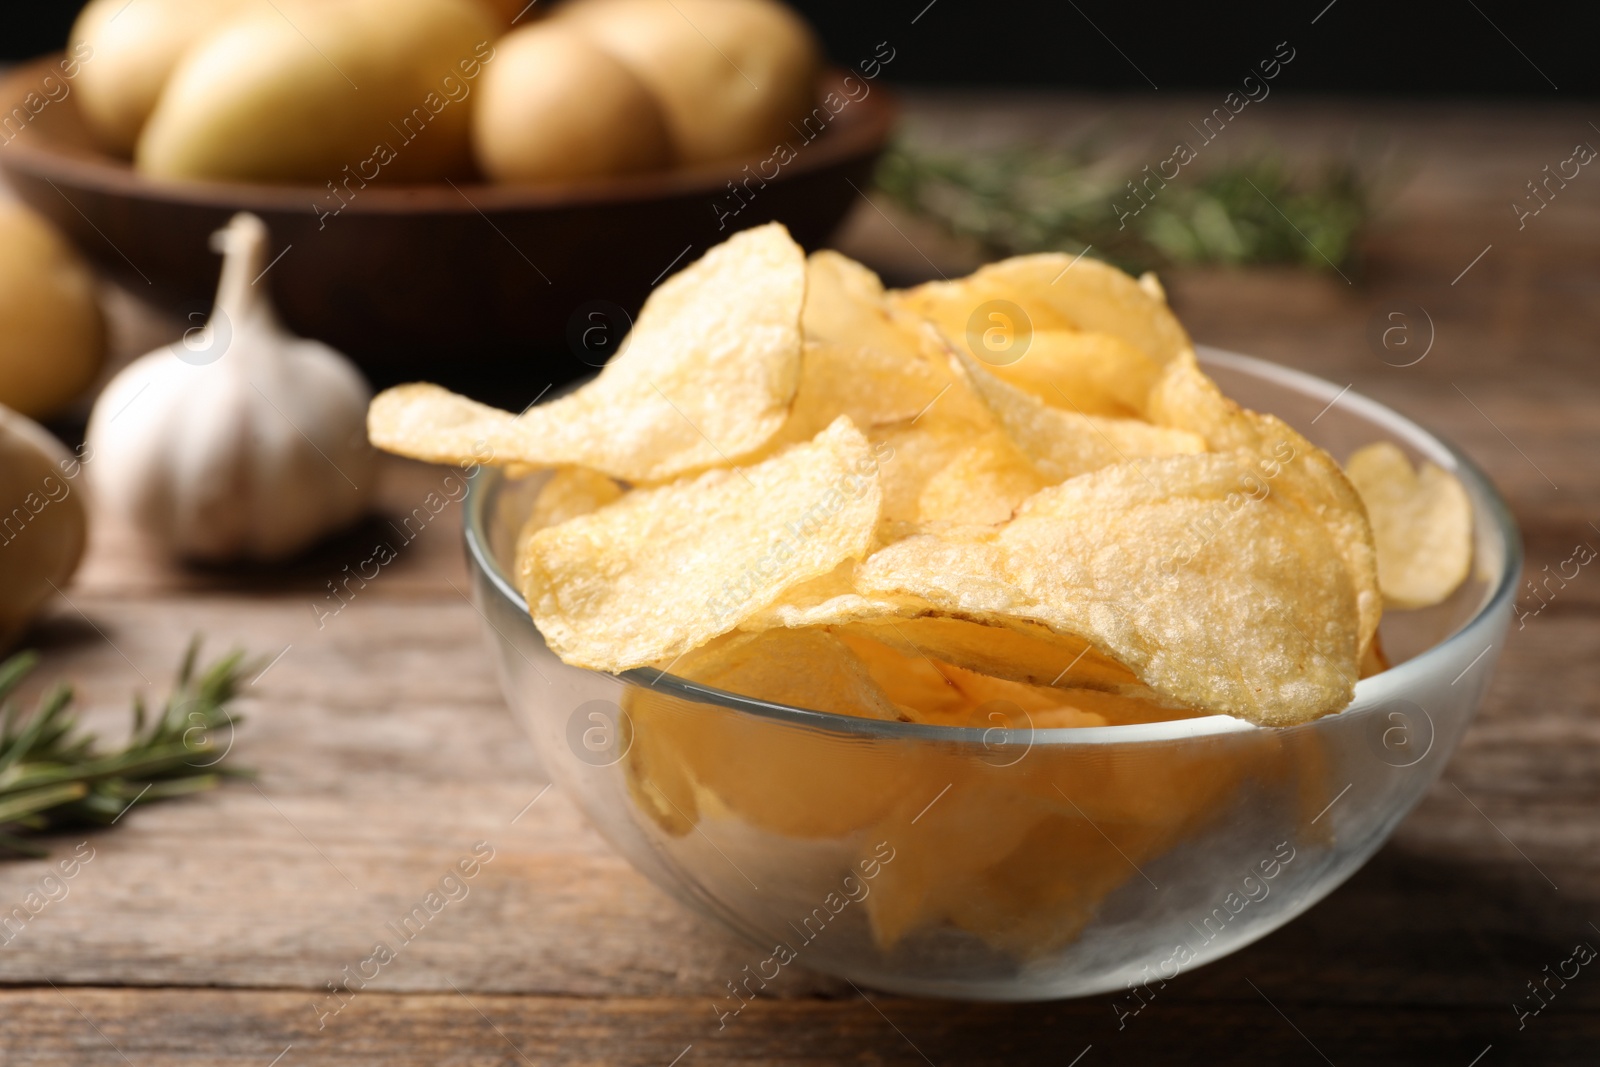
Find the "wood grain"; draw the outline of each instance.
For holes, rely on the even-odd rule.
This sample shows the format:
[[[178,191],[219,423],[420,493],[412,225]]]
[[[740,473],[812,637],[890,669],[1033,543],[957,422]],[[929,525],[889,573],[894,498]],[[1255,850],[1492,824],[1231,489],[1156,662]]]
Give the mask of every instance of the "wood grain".
[[[194,800],[133,809],[115,831],[86,838],[96,854],[57,900],[0,948],[0,1063],[268,1064],[287,1048],[282,1064],[690,1063],[1075,1063],[1170,1063],[1557,1064],[1592,1064],[1600,1037],[1600,976],[1585,973],[1521,1031],[1510,1006],[1535,976],[1582,940],[1600,944],[1600,578],[1587,572],[1510,638],[1484,708],[1442,779],[1374,861],[1317,908],[1254,946],[1177,980],[1120,1032],[1108,997],[1024,1007],[890,999],[796,971],[720,1032],[711,1005],[746,958],[740,947],[663,896],[614,855],[557,790],[511,821],[538,792],[530,751],[502,704],[466,588],[456,508],[449,509],[341,613],[317,623],[326,585],[392,533],[381,518],[290,566],[247,573],[179,570],[103,522],[79,578],[32,635],[51,672],[73,675],[101,728],[120,729],[129,692],[161,685],[191,632],[280,658],[252,689],[234,755],[261,776]],[[1585,175],[1520,233],[1508,205],[1524,182],[1586,135],[1578,109],[1273,103],[1253,115],[1255,137],[1286,152],[1344,151],[1357,131],[1383,134],[1409,162],[1408,179],[1389,194],[1358,278],[1258,270],[1181,272],[1167,279],[1173,301],[1198,340],[1279,360],[1353,386],[1416,417],[1465,447],[1505,491],[1524,530],[1532,572],[1566,558],[1579,539],[1600,545],[1600,378],[1593,356],[1600,274],[1600,179]],[[1095,121],[1112,123],[1135,152],[1200,102],[971,97],[913,97],[911,120],[958,144],[1069,135]],[[314,999],[478,840],[493,843],[494,861],[350,1006],[318,1030]],[[971,252],[892,212],[862,205],[839,242],[899,281],[962,270]],[[1367,322],[1404,299],[1424,306],[1436,323],[1436,347],[1415,367],[1387,367],[1366,341]],[[436,471],[396,461],[383,469],[384,511],[403,515],[439,480]],[[47,869],[32,861],[0,864],[0,908],[22,899]]]

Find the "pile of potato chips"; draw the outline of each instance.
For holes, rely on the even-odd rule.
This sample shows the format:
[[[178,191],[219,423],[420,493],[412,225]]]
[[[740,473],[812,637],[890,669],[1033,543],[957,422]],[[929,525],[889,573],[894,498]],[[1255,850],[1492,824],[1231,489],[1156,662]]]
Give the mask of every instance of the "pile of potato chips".
[[[1455,478],[1431,465],[1418,473],[1393,445],[1361,450],[1349,472],[1279,419],[1237,407],[1205,375],[1154,277],[1136,280],[1095,260],[1036,254],[991,265],[966,278],[893,293],[862,265],[826,250],[808,257],[776,223],[738,234],[662,284],[647,301],[625,346],[591,383],[516,416],[424,384],[396,387],[372,402],[368,434],[382,449],[450,464],[490,455],[495,464],[553,469],[521,536],[517,577],[548,646],[567,663],[612,673],[649,665],[731,692],[818,710],[890,720],[986,726],[982,709],[999,699],[1027,709],[1035,727],[1105,725],[1224,713],[1265,725],[1297,724],[1345,707],[1358,677],[1382,667],[1375,639],[1382,607],[1437,604],[1463,582],[1470,564],[1470,506]]]

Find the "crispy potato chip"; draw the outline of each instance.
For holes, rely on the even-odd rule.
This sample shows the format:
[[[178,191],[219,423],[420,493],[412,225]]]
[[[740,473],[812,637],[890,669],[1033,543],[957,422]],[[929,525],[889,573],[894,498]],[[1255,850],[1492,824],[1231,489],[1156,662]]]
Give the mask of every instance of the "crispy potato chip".
[[[1099,660],[1105,676],[1126,680],[1128,693],[1034,684],[956,665],[929,655],[940,650],[938,646],[977,648],[979,662],[997,662],[1008,639],[1006,631],[953,619],[920,619],[845,627],[836,634],[864,663],[879,687],[911,720],[925,723],[1014,731],[1026,739],[1026,730],[1127,724],[1190,717],[1198,713],[1171,705],[1137,683],[1125,669]],[[919,640],[929,634],[925,624],[977,631],[987,629],[997,640],[982,644],[936,632],[932,643]],[[1045,638],[1054,640],[1057,652],[1064,641],[1045,631]],[[1006,668],[1026,662],[1018,657],[1005,661]],[[1049,647],[1044,640],[1031,638],[1037,647]],[[1069,673],[1065,670],[1056,674],[1058,680]]]
[[[1018,256],[982,268],[965,279],[930,283],[891,295],[891,303],[930,318],[961,350],[969,352],[968,335],[973,316],[989,301],[1007,301],[1020,307],[1029,321],[1010,325],[1015,329],[1035,331],[1058,330],[1108,334],[1130,342],[1159,366],[1193,348],[1190,340],[1162,296],[1114,267],[1097,260],[1055,253]]]
[[[1364,679],[1381,673],[1389,669],[1391,665],[1382,647],[1381,632],[1367,648],[1362,657],[1360,677]]]
[[[1409,610],[1438,604],[1450,596],[1468,576],[1472,555],[1472,507],[1464,489],[1455,477],[1429,461],[1414,471],[1405,454],[1391,442],[1376,442],[1353,453],[1344,468],[1364,502],[1376,542],[1378,581],[1387,605]]]
[[[977,394],[989,408],[1016,447],[1033,462],[1039,473],[1052,484],[1118,463],[1131,462],[1146,457],[1202,452],[1207,447],[1202,437],[1184,430],[1152,425],[1139,420],[1093,416],[1049,406],[1029,394],[996,378],[972,357],[957,349],[953,354]]]
[[[636,484],[658,482],[701,469],[730,465],[762,448],[786,421],[800,378],[802,337],[800,323],[806,280],[804,255],[780,224],[771,224],[739,233],[658,287],[643,307],[626,344],[593,381],[577,391],[516,416],[466,400],[434,386],[410,385],[387,390],[373,401],[368,414],[368,436],[377,447],[423,460],[456,463],[473,456],[474,445],[487,441],[496,464],[581,465]]]
[[[673,669],[674,674],[719,690],[809,710],[884,720],[899,718],[893,705],[849,647],[821,629],[776,629],[757,634],[742,634],[745,640],[713,643],[684,655]]]
[[[1242,470],[1237,488],[1247,497],[1280,493],[1291,497],[1308,513],[1321,518],[1347,567],[1359,615],[1359,649],[1364,652],[1376,635],[1383,605],[1377,577],[1377,559],[1372,530],[1359,495],[1333,458],[1277,418],[1247,410],[1222,395],[1215,383],[1201,371],[1191,352],[1169,362],[1150,398],[1151,421],[1198,433],[1214,451],[1240,450],[1252,457]]]
[[[1017,620],[996,624],[936,614],[932,608],[924,608],[924,614],[868,616],[864,613],[836,624],[841,640],[859,636],[875,640],[905,655],[927,657],[988,676],[1031,686],[1085,688],[1152,696],[1126,667],[1103,656],[1081,637],[1054,633],[1043,625]],[[897,605],[904,611],[910,600]]]
[[[608,476],[584,467],[564,467],[553,472],[540,489],[528,516],[516,536],[514,576],[519,590],[525,588],[528,547],[532,537],[541,530],[593,512],[623,496],[623,488]]]
[[[870,269],[834,251],[821,249],[807,258],[807,293],[802,319],[806,341],[870,348],[886,353],[914,354],[917,344],[905,318],[890,310],[882,282]]]
[[[1118,417],[1142,417],[1151,390],[1161,370],[1153,359],[1130,342],[1110,334],[1059,330],[1034,330],[1025,354],[1011,362],[984,362],[989,372],[1049,405],[1088,414]]]
[[[529,542],[526,593],[534,620],[553,651],[569,664],[615,672],[672,659],[737,626],[745,618],[776,600],[791,585],[829,573],[843,560],[862,557],[870,546],[883,501],[869,443],[843,416],[815,439],[742,471],[715,471],[663,487],[634,491],[598,511],[538,532]]]
[[[769,445],[771,450],[813,437],[843,413],[865,432],[910,422],[927,409],[950,383],[949,375],[934,362],[916,351],[895,351],[830,342],[809,342],[805,345],[800,383],[789,419]]]
[[[771,832],[802,838],[832,838],[861,829],[883,818],[900,800],[905,782],[916,772],[911,759],[887,759],[880,742],[841,737],[730,710],[716,710],[648,689],[630,687],[629,711],[635,738],[628,765],[630,788],[667,832],[682,836],[703,813],[723,812]],[[896,719],[898,713],[848,646],[818,630],[777,630],[732,641],[719,640],[684,656],[675,670],[707,686],[809,709],[876,718]]]
[[[807,264],[807,297],[802,321],[807,341],[841,346],[851,351],[867,349],[875,356],[868,368],[872,377],[857,381],[854,392],[881,390],[898,397],[901,392],[912,392],[920,402],[911,415],[933,410],[932,403],[937,398],[936,418],[987,425],[987,412],[949,369],[946,341],[920,316],[891,305],[879,278],[865,267],[837,253],[825,250],[812,254]],[[842,399],[851,391],[835,386],[831,394]],[[865,431],[885,420],[858,423]]]
[[[1016,519],[995,533],[958,542],[921,534],[893,544],[868,557],[855,578],[863,595],[914,595],[949,613],[990,620],[1030,619],[1084,639],[1167,698],[1198,709],[1234,715],[1268,726],[1302,722],[1344,707],[1352,695],[1359,662],[1354,589],[1328,529],[1283,493],[1234,507],[1240,456],[1201,454],[1150,459],[1139,467],[1116,465],[1045,490],[1026,501]],[[1185,560],[1174,558],[1184,545],[1194,546]]]
[[[1029,459],[1018,450],[1003,433],[996,431],[982,436],[964,448],[926,481],[919,496],[917,523],[922,526],[996,525],[1008,521],[1022,501],[1048,484]]]

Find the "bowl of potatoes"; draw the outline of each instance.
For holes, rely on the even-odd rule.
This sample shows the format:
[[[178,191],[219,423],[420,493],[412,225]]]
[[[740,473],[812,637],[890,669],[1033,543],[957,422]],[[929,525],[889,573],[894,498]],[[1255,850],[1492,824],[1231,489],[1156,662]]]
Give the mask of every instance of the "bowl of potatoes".
[[[266,220],[275,257],[262,277],[291,329],[349,352],[379,382],[427,372],[517,388],[591,373],[628,331],[632,314],[658,280],[736,231],[779,218],[806,244],[821,243],[859,196],[891,132],[897,108],[881,80],[895,55],[887,43],[841,67],[827,64],[811,27],[778,0],[568,0],[552,8],[508,0],[106,0],[93,0],[80,15],[63,52],[15,68],[0,84],[0,169],[21,198],[58,225],[100,270],[167,311],[197,320],[209,305],[218,263],[208,238],[239,210]]]

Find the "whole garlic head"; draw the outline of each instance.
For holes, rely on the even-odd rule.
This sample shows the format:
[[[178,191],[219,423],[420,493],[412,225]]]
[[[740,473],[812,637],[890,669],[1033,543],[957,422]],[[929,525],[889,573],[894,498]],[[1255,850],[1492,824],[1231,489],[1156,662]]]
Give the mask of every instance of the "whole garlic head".
[[[87,433],[95,461],[88,467],[98,499],[176,555],[197,561],[274,560],[290,556],[363,515],[374,479],[374,455],[365,439],[365,412],[371,393],[363,377],[345,357],[322,343],[291,336],[281,324],[260,281],[267,264],[267,230],[260,218],[243,212],[213,236],[213,244],[225,257],[213,314],[204,327],[131,363],[113,379],[95,403]]]

